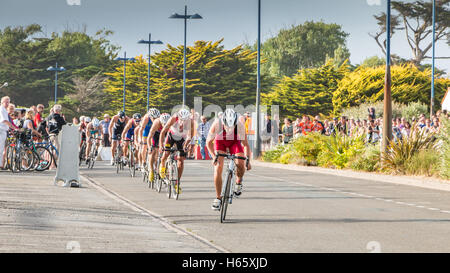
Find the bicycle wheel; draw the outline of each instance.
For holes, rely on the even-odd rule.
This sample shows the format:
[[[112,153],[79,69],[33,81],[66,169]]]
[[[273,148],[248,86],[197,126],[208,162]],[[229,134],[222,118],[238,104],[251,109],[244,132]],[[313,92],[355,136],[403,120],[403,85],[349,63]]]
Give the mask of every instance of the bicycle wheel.
[[[5,168],[10,170],[12,166],[11,162],[12,160],[12,155],[14,148],[13,146],[8,145],[6,149],[6,157]]]
[[[37,162],[35,170],[38,171],[43,171],[48,170],[54,160],[53,156],[50,150],[47,148],[43,146],[36,146],[35,149],[35,153],[37,156]]]
[[[35,156],[34,156],[33,152],[30,148],[26,147],[22,147],[20,150],[19,155],[19,170],[22,171],[29,171],[34,165]]]
[[[171,164],[171,175],[170,182],[171,182],[172,194],[177,201],[180,193],[180,182],[178,178],[178,168],[177,161],[172,161]]]
[[[19,167],[18,162],[19,164],[17,148],[15,147],[10,147],[12,148],[9,157],[9,167],[11,171],[11,172],[15,173],[19,171]]]
[[[162,186],[162,179],[160,178],[159,171],[160,164],[160,160],[158,157],[158,161],[157,161],[153,171],[154,173],[154,184],[155,190],[159,193],[160,193]]]
[[[136,168],[135,167],[134,156],[134,152],[135,152],[133,147],[132,145],[128,151],[128,163],[130,174],[131,177],[135,177],[135,172]]]
[[[228,175],[225,187],[223,192],[222,195],[221,213],[221,222],[222,224],[225,220],[227,211],[228,203],[229,205],[230,191],[232,178],[232,174],[231,171]]]
[[[167,189],[167,195],[170,200],[172,192],[171,187],[171,181],[170,177],[171,169],[170,171],[171,165],[168,160],[166,163],[166,172],[165,177],[164,179],[167,186],[166,191]]]

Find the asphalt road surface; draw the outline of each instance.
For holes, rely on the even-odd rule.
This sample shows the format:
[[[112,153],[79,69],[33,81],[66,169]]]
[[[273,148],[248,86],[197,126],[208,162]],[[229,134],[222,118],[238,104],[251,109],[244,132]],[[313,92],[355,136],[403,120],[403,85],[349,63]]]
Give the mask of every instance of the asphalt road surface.
[[[95,165],[93,170],[82,169],[81,173],[99,187],[122,200],[129,202],[168,223],[212,244],[221,250],[233,252],[407,252],[450,252],[450,192],[330,175],[255,166],[244,178],[244,190],[241,198],[235,200],[228,210],[227,223],[220,224],[219,213],[211,210],[211,204],[215,196],[212,179],[213,171],[210,161],[186,161],[185,170],[182,180],[182,193],[179,200],[169,200],[164,192],[159,193],[147,188],[139,173],[136,178],[131,178],[127,169],[116,175],[114,168],[103,162]]]

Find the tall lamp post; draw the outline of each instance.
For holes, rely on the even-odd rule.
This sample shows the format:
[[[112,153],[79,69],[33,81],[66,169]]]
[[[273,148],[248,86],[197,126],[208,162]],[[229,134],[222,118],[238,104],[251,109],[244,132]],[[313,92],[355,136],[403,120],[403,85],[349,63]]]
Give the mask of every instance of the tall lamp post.
[[[432,74],[431,85],[432,83],[431,90],[431,97],[430,114],[430,118],[433,114],[434,108],[434,103],[435,83],[435,35],[436,31],[435,27],[436,23],[435,18],[436,20],[436,0],[433,0],[433,4],[432,9],[433,9],[432,14],[432,23],[433,25],[432,30],[433,34],[432,47]]]
[[[117,58],[114,60],[119,61],[123,61],[124,63],[124,76],[123,93],[123,110],[125,113],[126,107],[125,108],[126,101],[126,65],[127,61],[135,61],[135,58],[126,58],[126,52],[124,52],[124,58]]]
[[[143,40],[138,41],[139,44],[148,44],[148,73],[147,92],[147,112],[149,109],[149,102],[150,84],[150,72],[151,54],[151,44],[163,44],[160,40],[156,41],[152,41],[151,38],[151,33],[149,33],[149,41]]]
[[[51,66],[47,68],[47,71],[55,71],[55,105],[57,102],[57,92],[58,72],[61,72],[67,70],[63,67],[58,67],[58,64],[57,61],[55,67]]]
[[[187,20],[190,19],[204,19],[198,14],[188,15],[187,12],[187,5],[185,5],[185,11],[184,15],[180,15],[176,13],[173,14],[168,18],[173,19],[184,19],[184,59],[183,80],[183,106],[185,105],[186,101],[186,46],[187,26]]]
[[[260,134],[260,96],[261,84],[260,69],[261,63],[260,59],[261,55],[260,53],[261,49],[261,0],[258,0],[258,27],[257,50],[257,83],[256,106],[256,131],[255,135],[256,137],[253,158],[256,159],[260,156],[261,141]]]
[[[386,44],[386,68],[385,79],[384,102],[383,129],[382,150],[383,153],[387,151],[389,143],[392,138],[392,110],[391,87],[391,68],[390,70],[391,62],[391,9],[391,0],[387,0],[386,33],[387,33]]]

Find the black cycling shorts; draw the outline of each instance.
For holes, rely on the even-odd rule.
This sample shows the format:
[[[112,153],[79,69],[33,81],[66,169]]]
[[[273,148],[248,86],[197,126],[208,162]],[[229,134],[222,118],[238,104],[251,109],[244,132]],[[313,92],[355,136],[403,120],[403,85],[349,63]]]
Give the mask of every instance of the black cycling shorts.
[[[166,138],[165,143],[165,148],[171,148],[175,143],[178,150],[179,149],[183,149],[184,146],[185,139],[183,138],[179,140],[175,140],[173,137],[171,132],[169,132]],[[183,150],[181,151],[180,152],[180,157],[186,157],[187,153]]]

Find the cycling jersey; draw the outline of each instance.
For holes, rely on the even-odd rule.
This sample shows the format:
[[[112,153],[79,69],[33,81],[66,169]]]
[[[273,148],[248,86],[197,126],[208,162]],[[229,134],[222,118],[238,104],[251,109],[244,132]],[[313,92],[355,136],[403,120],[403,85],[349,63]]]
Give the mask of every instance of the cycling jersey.
[[[146,126],[143,131],[143,137],[146,138],[147,138],[149,134],[153,123],[149,117],[149,120]]]
[[[113,130],[113,134],[112,139],[114,140],[118,140],[120,137],[125,127],[126,120],[125,119],[122,123],[119,118],[116,123],[114,125]]]
[[[240,153],[244,153],[244,150],[240,140],[239,139],[237,129],[237,125],[236,125],[234,130],[230,132],[227,132],[224,127],[223,125],[222,128],[222,132],[220,132],[216,134],[215,143],[215,150],[218,151],[226,152],[228,148],[230,154],[232,155]]]
[[[169,132],[170,132],[175,140],[182,139],[184,139],[183,140],[187,138],[189,131],[193,128],[190,128],[191,124],[191,119],[188,119],[183,121],[176,117],[176,121],[171,127]]]

